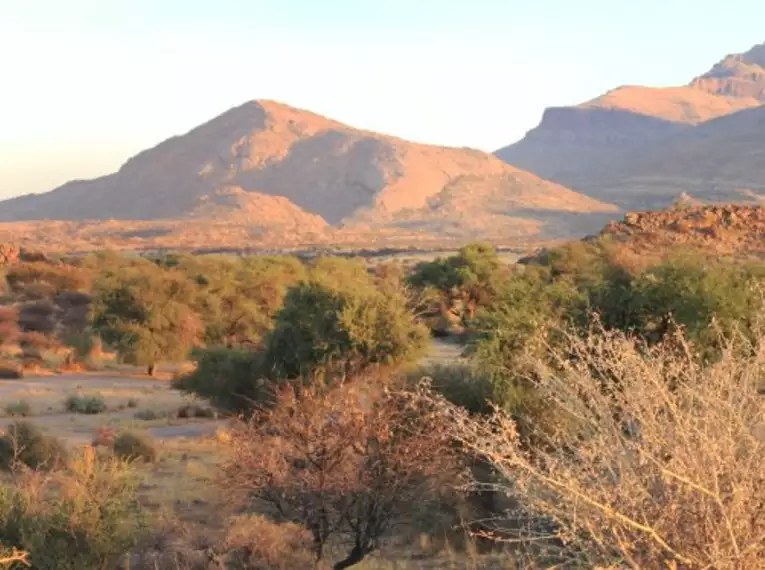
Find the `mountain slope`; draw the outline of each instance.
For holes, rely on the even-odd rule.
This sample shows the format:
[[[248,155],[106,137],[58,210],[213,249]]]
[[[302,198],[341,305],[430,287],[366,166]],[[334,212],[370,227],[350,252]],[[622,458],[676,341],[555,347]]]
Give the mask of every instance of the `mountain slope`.
[[[195,224],[227,222],[266,230],[315,233],[328,230],[327,224],[354,230],[397,229],[416,212],[422,228],[409,228],[421,232],[426,226],[433,236],[450,226],[447,217],[457,215],[480,227],[490,221],[499,225],[496,233],[510,235],[521,233],[544,233],[547,225],[555,229],[554,215],[599,213],[612,216],[617,209],[520,170],[491,155],[476,150],[416,144],[398,138],[355,129],[326,118],[271,101],[252,101],[231,110],[181,136],[174,137],[129,159],[118,172],[91,181],[74,181],[46,194],[24,196],[0,203],[0,221],[59,220],[86,220],[159,221],[193,219]],[[329,232],[339,240],[336,228]]]
[[[765,105],[706,122],[685,132],[668,137],[635,153],[628,159],[624,159],[598,171],[588,186],[588,192],[603,199],[613,200],[630,209],[650,209],[668,206],[681,193],[686,192],[698,199],[725,202],[737,201],[762,202],[765,197]]]
[[[601,195],[591,192],[591,187],[600,181],[603,169],[611,168],[611,164],[627,161],[636,153],[668,137],[674,137],[702,123],[765,103],[765,43],[745,53],[728,56],[703,75],[695,79],[688,86],[661,88],[622,86],[579,106],[548,109],[544,114],[541,123],[520,141],[496,151],[496,155],[509,163],[593,196]]]

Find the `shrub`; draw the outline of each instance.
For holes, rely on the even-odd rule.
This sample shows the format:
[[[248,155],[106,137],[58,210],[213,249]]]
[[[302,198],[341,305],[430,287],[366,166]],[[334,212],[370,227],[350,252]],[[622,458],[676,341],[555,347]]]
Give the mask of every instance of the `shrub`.
[[[149,462],[154,462],[157,457],[157,449],[156,444],[149,434],[132,431],[125,431],[117,435],[113,445],[113,449],[116,456],[128,460],[135,460],[139,459]]]
[[[23,378],[24,374],[22,366],[18,363],[6,360],[0,359],[0,379],[19,379]]]
[[[765,337],[760,329],[754,340],[742,333],[721,341],[721,356],[713,363],[700,358],[684,338],[678,335],[650,347],[621,333],[598,331],[582,339],[573,336],[548,359],[535,362],[535,385],[546,406],[572,420],[564,428],[550,432],[543,424],[533,424],[545,444],[530,451],[522,443],[515,421],[501,411],[488,418],[469,417],[464,410],[442,402],[446,421],[459,444],[486,460],[501,476],[499,487],[519,501],[527,511],[553,523],[560,555],[575,567],[620,567],[627,561],[632,568],[765,568],[765,520],[762,516],[765,492],[759,467],[765,462],[765,410],[760,392],[765,371]],[[516,534],[518,540],[540,540],[508,527],[505,532]]]
[[[270,399],[272,395],[272,385],[262,375],[259,355],[243,350],[218,348],[209,350],[197,350],[193,356],[197,362],[196,370],[175,380],[173,384],[174,388],[209,400],[213,406],[226,410],[245,411]]]
[[[67,398],[65,402],[65,410],[72,413],[91,415],[99,414],[107,411],[108,408],[102,395],[96,394],[94,395],[72,395]]]
[[[178,418],[211,418],[215,417],[215,411],[208,406],[204,406],[197,404],[186,404],[178,408],[177,415]]]
[[[312,551],[312,535],[305,528],[293,523],[276,523],[263,516],[237,516],[229,522],[224,545],[228,555],[228,567],[234,570],[246,570],[255,568],[267,570],[291,570],[299,568],[310,568],[314,566],[315,560]]]
[[[16,292],[23,292],[30,287],[43,285],[50,290],[48,295],[64,291],[80,291],[87,290],[90,286],[90,275],[85,271],[75,267],[64,265],[53,265],[42,262],[30,262],[14,265],[6,275],[6,279],[11,289]]]
[[[25,332],[35,332],[45,334],[49,334],[54,331],[56,324],[55,318],[56,308],[54,304],[48,301],[37,301],[23,304],[20,309],[18,318],[19,328]]]
[[[282,309],[276,316],[274,329],[266,341],[265,367],[273,376],[290,378],[305,377],[322,372],[348,374],[359,372],[373,366],[394,366],[413,362],[423,353],[428,336],[425,328],[415,323],[414,316],[409,312],[405,297],[397,292],[377,290],[370,276],[352,278],[334,283],[335,273],[329,276],[319,275],[310,282],[300,283],[289,290]]]
[[[5,433],[0,439],[0,468],[6,470],[12,470],[17,463],[25,465],[32,469],[42,469],[51,470],[63,467],[68,462],[68,451],[64,444],[58,438],[45,434],[36,424],[26,421],[18,420],[9,425]]]
[[[25,417],[31,414],[31,408],[28,402],[22,400],[21,400],[7,404],[4,409],[7,415],[14,416]]]
[[[452,482],[459,480],[459,471],[452,443],[443,426],[433,423],[434,416],[428,406],[411,405],[407,395],[374,390],[370,385],[358,383],[320,392],[314,387],[296,388],[292,386],[278,392],[276,406],[256,414],[248,423],[238,422],[226,443],[230,448],[229,459],[224,463],[222,483],[235,500],[233,506],[252,505],[254,499],[280,521],[304,525],[311,532],[315,558],[322,559],[325,544],[332,538],[346,539],[353,546],[334,568],[345,568],[355,565],[375,550],[391,529],[409,518],[416,508],[433,503],[439,499],[439,478],[449,477]]]
[[[158,419],[163,416],[154,410],[148,409],[137,410],[134,414],[134,418],[138,420],[146,421],[150,421]]]
[[[127,554],[149,531],[148,521],[137,499],[137,478],[125,463],[111,458],[103,459],[97,457],[94,450],[86,448],[84,455],[73,460],[70,468],[44,477],[38,473],[23,473],[11,484],[0,485],[0,534],[5,545],[28,552],[30,567],[36,570],[91,570],[122,567]]]
[[[196,288],[186,276],[175,270],[163,271],[156,267],[150,270],[139,271],[131,270],[121,273],[113,280],[100,284],[94,308],[93,327],[105,342],[116,349],[121,359],[127,363],[147,367],[147,372],[152,376],[159,362],[177,362],[186,358],[194,347],[200,344],[203,334],[203,326],[199,316],[192,308],[197,292]]]
[[[13,307],[0,306],[0,347],[16,342],[20,333],[18,326],[18,310]]]
[[[480,371],[478,367],[471,363],[455,363],[453,364],[433,364],[419,368],[408,375],[408,384],[413,385],[424,379],[428,379],[433,390],[440,394],[450,402],[466,409],[471,413],[484,413],[491,410],[492,405],[503,405],[507,400],[506,394],[497,394],[496,386],[490,375]]]
[[[137,408],[139,401],[135,398],[129,398],[126,404],[127,409],[128,408]]]

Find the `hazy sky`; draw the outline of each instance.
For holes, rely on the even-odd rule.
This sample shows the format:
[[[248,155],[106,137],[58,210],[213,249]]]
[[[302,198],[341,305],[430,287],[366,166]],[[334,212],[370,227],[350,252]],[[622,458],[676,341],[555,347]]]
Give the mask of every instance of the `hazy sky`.
[[[686,82],[728,53],[742,51],[765,40],[765,2],[757,0],[356,0],[0,0],[0,197],[49,190],[67,180],[112,172],[133,154],[250,99],[270,98],[313,110],[349,124],[420,141],[493,150],[519,138],[537,123],[545,106],[578,103],[621,84],[673,85]]]

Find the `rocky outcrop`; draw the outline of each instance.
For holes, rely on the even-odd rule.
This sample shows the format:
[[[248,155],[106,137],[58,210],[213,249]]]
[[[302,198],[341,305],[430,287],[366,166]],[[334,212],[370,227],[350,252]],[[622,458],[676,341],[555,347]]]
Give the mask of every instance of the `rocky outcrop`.
[[[765,104],[765,44],[759,44],[745,53],[728,55],[718,63],[708,72],[693,80],[690,85],[706,92],[736,97],[751,97]]]
[[[765,208],[757,206],[729,205],[705,205],[650,212],[628,212],[621,221],[608,224],[602,231],[601,235],[617,241],[629,244],[637,250],[654,253],[663,248],[677,246],[700,249],[708,253],[752,255],[765,257]]]

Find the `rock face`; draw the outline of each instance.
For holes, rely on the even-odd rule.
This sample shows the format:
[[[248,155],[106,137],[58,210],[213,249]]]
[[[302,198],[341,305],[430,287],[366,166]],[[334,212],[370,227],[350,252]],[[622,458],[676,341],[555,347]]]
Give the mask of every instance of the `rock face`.
[[[692,86],[706,92],[742,98],[753,98],[765,104],[765,43],[755,46],[743,54],[733,54],[726,57],[718,63],[707,73],[693,80]]]
[[[398,138],[355,129],[326,118],[271,101],[253,101],[230,110],[185,134],[168,140],[128,160],[118,172],[95,180],[71,182],[46,194],[24,196],[0,203],[0,221],[15,222],[35,220],[91,221],[90,233],[126,232],[126,237],[188,236],[192,224],[199,232],[220,232],[246,240],[284,237],[284,241],[301,241],[300,235],[311,234],[311,242],[321,238],[319,234],[330,232],[333,239],[345,240],[343,232],[413,232],[469,236],[474,231],[489,228],[496,234],[512,237],[561,232],[555,216],[568,219],[582,213],[584,217],[571,223],[584,225],[592,214],[611,218],[618,209],[509,165],[490,154],[463,148],[449,148],[411,143]]]
[[[749,144],[759,144],[748,120],[759,120],[760,107],[765,101],[765,43],[743,54],[730,55],[686,86],[667,88],[623,86],[576,107],[550,109],[545,112],[541,124],[520,141],[496,152],[498,156],[509,163],[599,199],[611,201],[625,208],[666,207],[686,188],[694,196],[707,199],[739,199],[748,192],[758,191],[765,180],[762,167],[756,166],[757,156],[750,160],[742,155],[759,152],[755,145],[743,149],[744,139],[751,139]],[[730,142],[736,142],[735,151],[746,165],[734,157]]]

